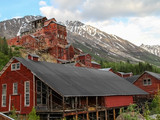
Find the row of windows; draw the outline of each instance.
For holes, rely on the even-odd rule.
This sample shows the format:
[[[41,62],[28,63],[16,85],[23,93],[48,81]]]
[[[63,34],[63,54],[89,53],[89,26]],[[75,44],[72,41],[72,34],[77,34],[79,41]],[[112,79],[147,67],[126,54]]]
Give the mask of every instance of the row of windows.
[[[151,79],[147,79],[143,80],[143,85],[145,86],[152,85]]]
[[[11,65],[11,69],[12,71],[16,70],[20,70],[20,62],[16,63],[12,63]]]
[[[30,102],[30,85],[29,81],[26,81],[24,87],[25,85],[25,92],[24,97],[25,95],[25,100],[24,103],[25,101],[25,106],[29,106]],[[7,86],[8,85],[4,84],[2,86],[2,107],[6,107],[6,102],[7,90]],[[13,95],[17,95],[18,93],[18,83],[13,83]]]

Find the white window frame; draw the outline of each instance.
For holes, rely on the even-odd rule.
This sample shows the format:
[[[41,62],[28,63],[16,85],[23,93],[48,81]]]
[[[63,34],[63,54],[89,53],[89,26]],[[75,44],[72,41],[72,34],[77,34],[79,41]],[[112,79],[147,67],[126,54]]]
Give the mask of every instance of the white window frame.
[[[30,81],[25,81],[24,86],[24,98],[25,96],[24,100],[25,106],[30,106]],[[29,95],[29,104],[26,103],[26,99],[27,101],[26,96],[28,93]],[[26,91],[26,84],[29,83],[29,88],[27,93]]]
[[[143,86],[147,86],[152,85],[152,82],[150,78],[146,79],[144,79],[143,82]],[[144,84],[144,80],[146,80],[146,84]],[[150,79],[150,84],[149,82]]]
[[[2,107],[6,107],[7,101],[7,84],[2,84]],[[4,93],[3,95],[3,86],[6,85],[5,95]],[[5,104],[4,106],[4,102],[3,97],[5,97]]]
[[[19,61],[18,63],[12,63],[11,66],[11,71],[20,70],[21,65]],[[17,67],[19,63],[19,68],[17,68]],[[13,68],[13,65],[15,65],[15,68]]]
[[[13,95],[17,95],[18,93],[18,83],[17,82],[15,83],[13,83]],[[15,84],[17,85],[17,93],[15,93]]]

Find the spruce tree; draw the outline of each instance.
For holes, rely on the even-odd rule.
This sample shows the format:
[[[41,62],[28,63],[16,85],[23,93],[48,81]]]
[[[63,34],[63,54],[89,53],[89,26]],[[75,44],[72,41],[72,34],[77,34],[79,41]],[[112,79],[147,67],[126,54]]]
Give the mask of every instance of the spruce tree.
[[[30,111],[28,120],[40,120],[40,118],[37,114],[36,116],[36,111],[34,107],[33,106],[31,113]]]

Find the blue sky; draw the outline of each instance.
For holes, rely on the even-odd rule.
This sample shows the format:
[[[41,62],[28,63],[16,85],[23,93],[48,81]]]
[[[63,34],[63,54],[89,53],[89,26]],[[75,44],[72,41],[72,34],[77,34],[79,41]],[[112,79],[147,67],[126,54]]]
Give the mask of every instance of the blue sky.
[[[14,17],[22,17],[26,15],[41,15],[39,8],[40,7],[39,4],[40,0],[3,0],[3,3],[1,0],[0,9],[0,21],[7,19],[10,19]],[[51,2],[47,1],[45,1],[49,3]]]
[[[133,43],[137,45],[145,44],[152,45],[160,45],[160,0],[5,0],[1,0],[0,9],[0,21],[17,17],[22,17],[28,15],[41,15],[50,18],[54,17],[57,21],[61,21],[63,22],[67,20],[78,20],[85,23],[93,26],[97,28],[110,34],[114,34]]]

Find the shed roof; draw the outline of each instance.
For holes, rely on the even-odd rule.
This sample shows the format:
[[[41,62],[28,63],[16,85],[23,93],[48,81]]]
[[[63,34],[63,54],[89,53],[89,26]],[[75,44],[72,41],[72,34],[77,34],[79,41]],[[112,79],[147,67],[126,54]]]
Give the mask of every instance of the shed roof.
[[[132,95],[147,94],[146,92],[137,87],[120,77],[111,72],[107,72],[94,69],[83,68],[79,67],[67,66],[59,64],[52,63],[39,61],[34,61],[27,59],[17,57],[13,58],[19,61],[30,70],[31,70],[33,74],[39,78],[44,82],[50,87],[55,90],[62,95],[66,97],[77,96],[107,96],[128,95]]]

